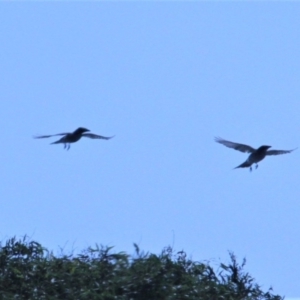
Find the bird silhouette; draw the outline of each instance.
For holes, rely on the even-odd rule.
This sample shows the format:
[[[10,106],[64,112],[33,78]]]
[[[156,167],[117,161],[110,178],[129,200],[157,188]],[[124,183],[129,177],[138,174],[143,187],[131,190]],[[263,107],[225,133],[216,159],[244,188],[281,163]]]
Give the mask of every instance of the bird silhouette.
[[[54,136],[63,136],[62,138],[50,144],[56,144],[63,143],[64,145],[64,149],[70,150],[70,143],[72,143],[76,142],[82,138],[80,137],[87,137],[93,139],[103,139],[108,140],[114,137],[106,137],[91,133],[85,133],[91,131],[87,129],[82,127],[80,127],[71,133],[62,133],[50,135],[45,135],[37,136],[33,137],[38,139],[43,138],[48,138]]]
[[[290,153],[296,149],[288,150],[267,150],[272,147],[270,146],[265,145],[258,147],[260,148],[255,149],[250,146],[243,144],[231,142],[223,139],[219,137],[215,137],[215,141],[227,147],[246,153],[250,153],[250,154],[246,161],[233,169],[240,168],[250,167],[250,171],[252,171],[252,164],[255,164],[256,168],[258,168],[258,162],[259,162],[264,159],[267,155],[277,155]]]

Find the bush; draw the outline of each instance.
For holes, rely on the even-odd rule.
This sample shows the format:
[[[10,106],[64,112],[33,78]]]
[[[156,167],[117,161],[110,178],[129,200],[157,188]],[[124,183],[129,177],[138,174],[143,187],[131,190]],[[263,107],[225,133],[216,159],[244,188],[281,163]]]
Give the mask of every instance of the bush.
[[[117,253],[112,253],[112,247],[97,246],[88,248],[77,255],[69,255],[63,254],[56,256],[36,242],[25,237],[20,240],[13,238],[9,239],[5,244],[0,243],[0,293],[3,299],[67,299],[132,300],[179,300],[183,299],[194,300],[204,299],[215,300],[247,300],[254,299],[279,300],[284,298],[277,295],[273,295],[271,287],[267,292],[263,292],[260,287],[249,274],[244,272],[245,258],[240,266],[234,254],[229,252],[230,264],[221,264],[216,272],[208,263],[195,262],[189,259],[184,251],[176,252],[170,247],[166,247],[159,255],[141,252],[138,246],[134,244],[135,254],[131,256],[123,252]]]

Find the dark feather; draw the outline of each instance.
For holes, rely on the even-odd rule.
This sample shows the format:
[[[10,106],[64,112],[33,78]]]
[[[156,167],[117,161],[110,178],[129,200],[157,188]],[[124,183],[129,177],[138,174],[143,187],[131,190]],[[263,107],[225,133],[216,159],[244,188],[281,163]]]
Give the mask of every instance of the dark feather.
[[[255,151],[255,149],[250,146],[243,144],[231,142],[223,139],[219,137],[215,137],[215,141],[225,146],[242,152],[247,153],[251,153]]]

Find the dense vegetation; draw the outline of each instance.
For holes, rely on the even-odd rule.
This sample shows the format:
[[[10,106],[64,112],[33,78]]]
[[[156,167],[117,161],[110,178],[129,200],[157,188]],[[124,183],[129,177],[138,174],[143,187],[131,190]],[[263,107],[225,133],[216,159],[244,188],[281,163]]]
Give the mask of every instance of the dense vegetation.
[[[0,244],[0,291],[1,299],[90,299],[109,300],[113,299],[124,300],[134,299],[143,300],[177,300],[186,299],[231,300],[266,299],[279,300],[284,298],[272,294],[272,288],[264,293],[260,287],[249,274],[244,272],[245,260],[239,265],[234,254],[230,253],[230,264],[221,264],[216,271],[207,263],[197,262],[187,258],[186,253],[182,251],[175,253],[170,246],[165,248],[160,255],[141,252],[135,243],[135,255],[130,255],[123,253],[113,253],[111,247],[98,246],[84,250],[81,254],[61,254],[56,256],[36,242],[25,237],[19,240],[12,238],[5,242]]]

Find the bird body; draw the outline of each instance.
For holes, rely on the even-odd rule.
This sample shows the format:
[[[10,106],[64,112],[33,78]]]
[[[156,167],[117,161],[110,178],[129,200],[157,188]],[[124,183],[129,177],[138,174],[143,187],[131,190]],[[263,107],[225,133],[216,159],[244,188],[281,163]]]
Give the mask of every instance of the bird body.
[[[94,139],[103,139],[107,140],[112,138],[114,136],[110,137],[106,137],[98,135],[91,133],[85,133],[91,131],[87,129],[82,127],[80,127],[71,133],[62,133],[51,135],[35,136],[35,138],[48,138],[54,136],[63,136],[63,137],[56,141],[50,144],[56,144],[63,143],[65,148],[68,150],[70,149],[70,143],[74,143],[80,140],[82,136],[83,137],[88,137]]]
[[[250,154],[246,161],[233,169],[240,168],[250,167],[250,171],[252,171],[252,164],[255,164],[257,169],[258,165],[257,163],[264,159],[267,155],[276,155],[290,153],[296,149],[290,150],[267,150],[272,147],[270,146],[264,145],[259,147],[258,149],[255,149],[250,146],[243,144],[236,143],[225,140],[219,137],[215,137],[215,141],[227,147],[246,153],[250,153]]]

